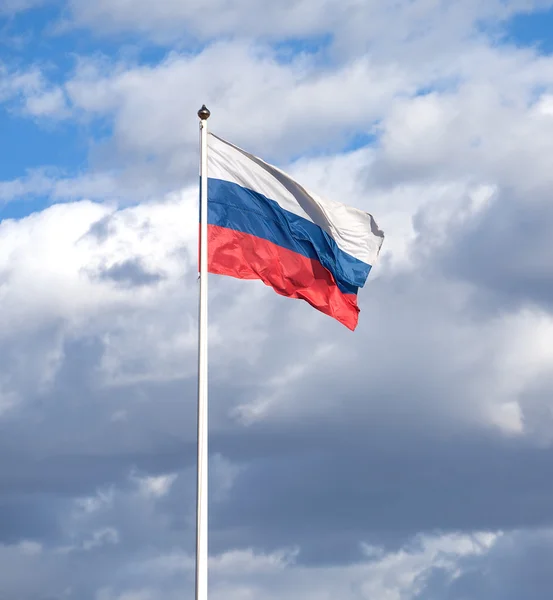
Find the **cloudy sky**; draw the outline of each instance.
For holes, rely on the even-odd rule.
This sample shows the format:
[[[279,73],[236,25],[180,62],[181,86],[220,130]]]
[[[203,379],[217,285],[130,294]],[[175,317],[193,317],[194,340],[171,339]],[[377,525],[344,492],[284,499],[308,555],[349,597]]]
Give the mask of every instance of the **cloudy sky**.
[[[553,583],[553,150],[553,0],[286,0],[264,4],[250,0],[0,0],[0,598],[8,600],[193,600],[196,370],[198,108],[206,102],[213,132],[279,166],[322,195],[371,211],[387,236],[380,259],[360,295],[360,325],[354,333],[301,302],[279,297],[260,283],[210,278],[210,599],[219,600],[550,600]]]

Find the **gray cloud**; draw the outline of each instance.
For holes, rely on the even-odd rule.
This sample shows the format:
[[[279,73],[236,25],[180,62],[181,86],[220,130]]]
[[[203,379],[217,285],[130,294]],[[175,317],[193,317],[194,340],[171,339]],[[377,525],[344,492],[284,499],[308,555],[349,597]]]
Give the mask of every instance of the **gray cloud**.
[[[121,263],[113,265],[108,268],[101,270],[98,276],[100,280],[112,281],[119,285],[131,287],[136,287],[156,284],[163,279],[163,275],[159,273],[154,273],[150,272],[144,267],[139,259],[128,259]]]
[[[502,300],[507,307],[528,303],[537,304],[549,311],[553,300],[553,257],[550,241],[550,232],[553,225],[553,213],[547,192],[536,192],[529,198],[513,191],[501,190],[485,210],[473,220],[470,226],[454,231],[441,257],[440,266],[443,271],[471,282],[480,290],[489,290],[495,293],[495,305]]]

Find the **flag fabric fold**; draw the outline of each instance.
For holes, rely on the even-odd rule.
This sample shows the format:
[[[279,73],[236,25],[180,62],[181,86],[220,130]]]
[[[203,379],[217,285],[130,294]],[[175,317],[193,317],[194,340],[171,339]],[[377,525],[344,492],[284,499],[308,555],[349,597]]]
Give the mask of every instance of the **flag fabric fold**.
[[[280,170],[212,134],[208,134],[208,272],[244,279],[259,279],[283,296],[302,299],[320,311],[336,319],[351,330],[356,328],[358,320],[357,292],[364,284],[380,250],[384,237],[370,214],[349,206],[322,198],[306,189]]]

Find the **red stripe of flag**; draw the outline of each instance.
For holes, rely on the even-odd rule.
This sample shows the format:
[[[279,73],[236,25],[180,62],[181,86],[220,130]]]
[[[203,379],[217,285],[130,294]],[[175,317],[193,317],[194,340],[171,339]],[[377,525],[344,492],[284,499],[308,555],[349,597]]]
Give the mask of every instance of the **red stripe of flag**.
[[[209,254],[208,269],[211,273],[230,276],[241,279],[259,279],[283,296],[305,300],[316,309],[334,318],[353,331],[357,325],[359,311],[356,294],[344,294],[337,286],[330,272],[317,261],[301,255],[258,237],[230,229],[208,224],[208,250]]]

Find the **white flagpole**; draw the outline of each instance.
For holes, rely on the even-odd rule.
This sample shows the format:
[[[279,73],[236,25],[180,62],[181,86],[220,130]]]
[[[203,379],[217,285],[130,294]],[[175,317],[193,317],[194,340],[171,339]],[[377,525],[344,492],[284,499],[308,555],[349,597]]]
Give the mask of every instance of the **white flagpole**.
[[[198,350],[198,392],[197,415],[197,493],[196,516],[196,577],[195,600],[207,600],[208,595],[208,411],[208,259],[207,220],[208,216],[207,203],[208,190],[207,181],[207,120],[211,114],[204,104],[197,114],[200,119],[200,258],[199,325]]]

